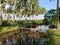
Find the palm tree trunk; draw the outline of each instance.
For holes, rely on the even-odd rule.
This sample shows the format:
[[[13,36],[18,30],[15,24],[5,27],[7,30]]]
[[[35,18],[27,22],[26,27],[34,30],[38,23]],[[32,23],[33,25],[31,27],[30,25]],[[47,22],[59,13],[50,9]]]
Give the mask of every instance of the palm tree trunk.
[[[0,25],[2,25],[2,13],[4,12],[1,12],[2,11],[1,8],[2,3],[1,2],[3,0],[0,0],[0,20]]]
[[[15,21],[15,16],[13,14],[13,25]]]
[[[10,20],[10,13],[8,13],[7,21],[9,22]]]
[[[57,20],[57,28],[59,31],[59,0],[57,0],[57,14],[56,12]]]
[[[14,6],[16,9],[16,0],[14,2]]]
[[[2,14],[0,12],[0,25],[2,25]]]
[[[19,14],[19,21],[20,21],[20,17],[21,13],[22,1],[21,4],[19,11],[20,9]],[[19,23],[20,23],[20,22],[19,22]]]
[[[15,16],[13,14],[13,24],[15,21]],[[14,8],[16,8],[16,0],[14,2]]]

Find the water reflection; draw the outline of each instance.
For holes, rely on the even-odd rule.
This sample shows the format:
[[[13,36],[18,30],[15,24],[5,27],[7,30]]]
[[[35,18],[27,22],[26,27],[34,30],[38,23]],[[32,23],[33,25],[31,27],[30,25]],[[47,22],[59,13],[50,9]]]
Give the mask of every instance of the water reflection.
[[[49,25],[37,25],[39,26],[35,27],[39,29],[38,32],[46,32],[46,30],[49,30]]]

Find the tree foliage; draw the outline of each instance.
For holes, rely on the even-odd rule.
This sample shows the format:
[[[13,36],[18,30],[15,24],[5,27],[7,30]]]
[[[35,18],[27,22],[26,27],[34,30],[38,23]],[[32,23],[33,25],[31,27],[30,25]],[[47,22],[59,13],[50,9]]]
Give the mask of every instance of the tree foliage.
[[[29,15],[34,14],[40,14],[38,13],[42,14],[45,13],[45,9],[43,8],[40,9],[38,4],[38,0],[14,0],[16,1],[10,0],[1,0],[1,3],[6,3],[4,2],[8,3],[9,1],[10,5],[11,6],[15,6],[15,9],[12,11],[16,13],[19,12],[19,14],[22,13],[20,14],[25,13],[23,14],[27,15],[31,14]]]
[[[57,18],[56,11],[58,10],[54,9],[49,10],[47,13],[46,13],[44,17],[46,18],[44,20],[45,24],[49,23],[49,25],[54,25],[56,26],[57,24],[56,16]],[[60,20],[60,7],[59,9],[59,22]],[[51,27],[52,27],[53,26],[51,26]]]

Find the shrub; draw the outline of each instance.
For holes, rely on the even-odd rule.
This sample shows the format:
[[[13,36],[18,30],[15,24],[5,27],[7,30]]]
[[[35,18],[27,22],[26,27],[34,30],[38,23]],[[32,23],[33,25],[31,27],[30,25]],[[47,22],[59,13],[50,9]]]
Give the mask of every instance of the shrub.
[[[2,26],[11,26],[11,23],[7,21],[3,21],[2,24]]]

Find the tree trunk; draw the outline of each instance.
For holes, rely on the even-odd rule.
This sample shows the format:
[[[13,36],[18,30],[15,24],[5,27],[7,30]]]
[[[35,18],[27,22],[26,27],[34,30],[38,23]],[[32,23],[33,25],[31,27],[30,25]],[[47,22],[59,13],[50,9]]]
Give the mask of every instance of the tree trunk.
[[[16,0],[14,2],[14,6],[16,9]]]
[[[59,0],[57,0],[57,14],[56,12],[57,20],[57,28],[59,31]]]
[[[15,17],[13,13],[13,25],[15,21]]]
[[[10,20],[10,13],[8,13],[7,21],[9,22]]]
[[[2,14],[0,12],[0,25],[2,25]]]
[[[13,25],[15,21],[15,16],[13,14]],[[16,0],[14,2],[14,8],[16,8]]]

